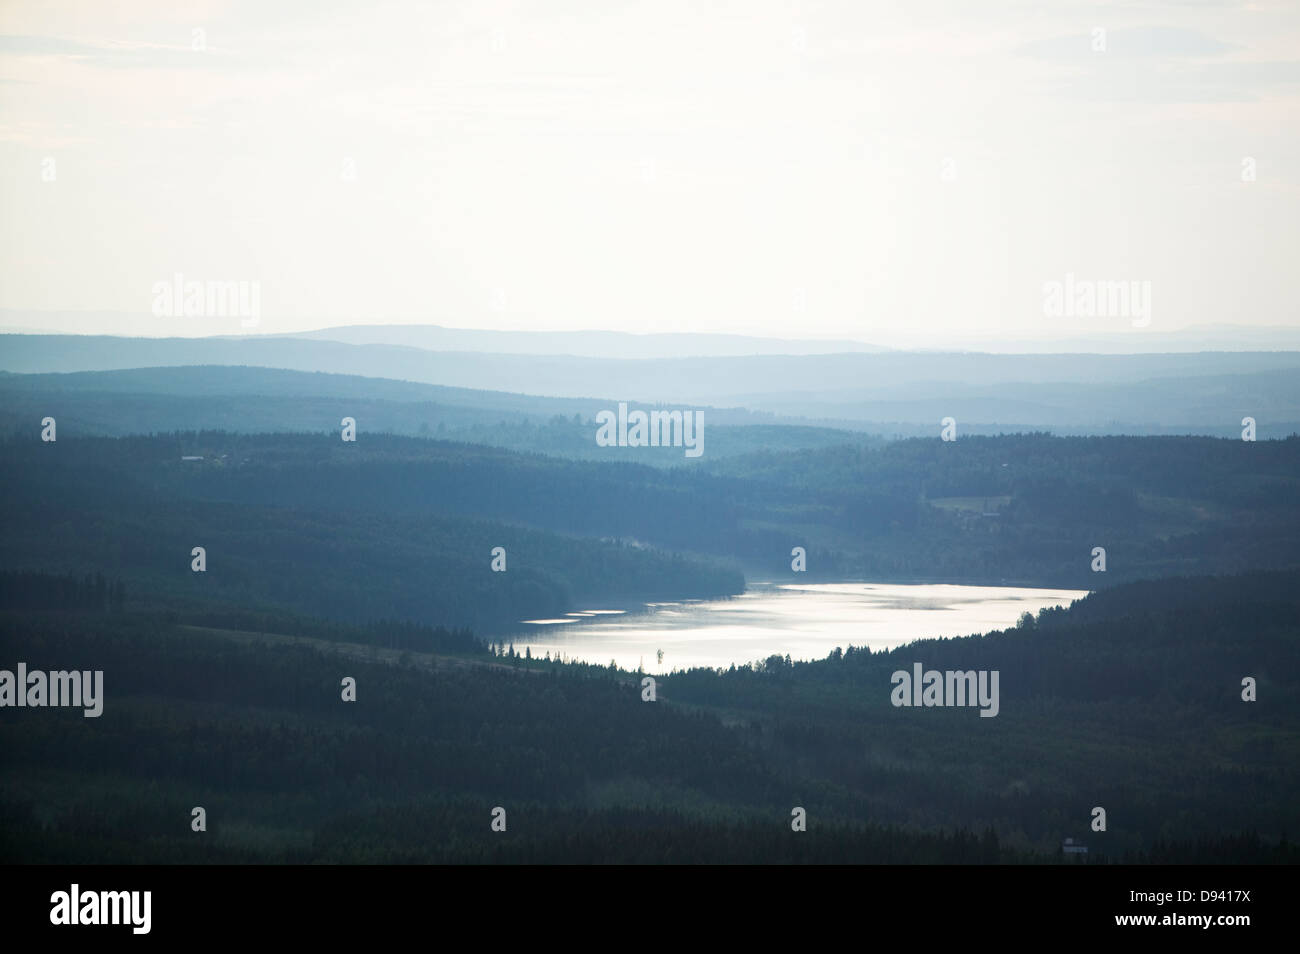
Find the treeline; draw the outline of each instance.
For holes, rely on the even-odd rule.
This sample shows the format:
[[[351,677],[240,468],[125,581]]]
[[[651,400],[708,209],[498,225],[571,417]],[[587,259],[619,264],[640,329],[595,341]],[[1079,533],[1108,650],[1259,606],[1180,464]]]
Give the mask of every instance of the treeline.
[[[72,573],[59,575],[36,571],[0,571],[0,610],[36,610],[51,609],[84,610],[103,612],[122,612],[125,602],[125,583],[119,579],[109,580],[100,572],[78,576]]]
[[[643,702],[639,677],[601,667],[491,657],[449,630],[342,626],[281,617],[15,612],[0,614],[0,656],[46,670],[103,669],[104,714],[29,708],[7,710],[0,729],[5,766],[0,793],[0,851],[25,861],[677,861],[1058,862],[1066,836],[1089,844],[1089,863],[1125,861],[1292,863],[1300,812],[1292,795],[1300,784],[1300,663],[1296,641],[1300,572],[1134,584],[984,637],[923,641],[884,653],[849,647],[807,664],[774,656],[761,665],[660,677],[656,703]],[[918,661],[927,669],[999,670],[1000,712],[982,719],[976,707],[901,708],[891,705],[891,674]],[[368,641],[375,646],[430,648],[439,656],[384,661],[331,644]],[[195,804],[208,809],[209,836],[197,842],[187,827]],[[508,811],[508,831],[498,838],[489,825],[496,805]],[[316,636],[319,645],[257,637],[260,632]],[[1096,806],[1107,811],[1107,831],[1089,830]],[[807,832],[789,828],[796,806],[807,811]],[[343,677],[356,679],[356,702],[341,699]],[[1257,680],[1254,702],[1243,699],[1244,676]],[[235,638],[199,626],[239,629]]]
[[[363,433],[354,445],[331,434],[232,434],[221,432],[181,432],[150,437],[72,440],[52,445],[10,439],[1,468],[14,489],[14,509],[72,507],[83,513],[159,504],[324,515],[330,520],[465,521],[521,527],[558,535],[608,539],[727,561],[764,576],[791,578],[790,551],[797,544],[807,551],[806,579],[934,580],[1086,587],[1157,576],[1235,572],[1300,565],[1300,438],[1251,442],[1196,437],[1062,438],[1039,434],[901,440],[874,447],[860,441],[829,448],[766,452],[672,468],[646,466],[630,451],[626,463],[593,463],[464,444]],[[552,558],[545,572],[574,596],[605,592],[627,573],[601,574],[597,566],[571,570]],[[737,578],[707,567],[683,574],[694,590],[681,596],[735,592]],[[684,579],[664,564],[643,573],[629,591],[678,588]],[[443,527],[451,552],[470,543],[468,533]],[[1092,548],[1107,549],[1107,574],[1092,572]]]
[[[1088,836],[1089,810],[1104,806],[1112,818],[1104,843],[1111,858],[1152,849],[1157,840],[1181,842],[1253,825],[1274,840],[1300,825],[1293,794],[1300,785],[1300,571],[1285,571],[1220,578],[1186,578],[1137,583],[1100,592],[1066,610],[1046,610],[1010,629],[982,636],[918,641],[886,652],[858,646],[838,649],[825,660],[801,663],[773,657],[756,666],[676,673],[660,681],[660,697],[721,712],[748,725],[770,753],[805,766],[836,790],[861,792],[874,818],[904,824],[949,818],[956,805],[965,824],[991,824],[1002,834],[1018,832],[1040,847],[1051,837]],[[911,672],[917,662],[926,670],[999,672],[999,715],[982,719],[976,707],[894,707],[894,672]]]
[[[490,634],[516,630],[520,620],[558,616],[587,604],[608,608],[648,601],[717,597],[743,591],[741,572],[719,559],[686,556],[636,539],[613,536],[587,537],[529,526],[514,513],[490,518],[438,515],[439,486],[412,471],[402,489],[385,481],[390,471],[381,447],[349,457],[300,435],[285,441],[293,462],[278,459],[275,441],[222,435],[223,444],[191,455],[183,437],[173,437],[80,441],[21,448],[0,460],[0,479],[10,491],[0,501],[6,533],[0,541],[0,567],[36,569],[69,565],[112,566],[136,593],[148,594],[150,603],[187,611],[237,606],[255,612],[289,611],[359,624],[388,618]],[[492,483],[493,473],[468,467],[478,451],[466,448],[460,482]],[[529,490],[537,509],[548,507],[548,486]],[[435,501],[433,506],[402,507],[402,499]],[[203,548],[201,572],[195,570],[195,547]],[[204,461],[181,461],[182,456],[203,456]]]
[[[183,614],[174,611],[164,614],[163,619],[169,623],[258,634],[284,635],[351,643],[404,652],[480,655],[487,653],[487,644],[468,629],[426,625],[405,620],[379,620],[359,625],[352,625],[285,612],[255,612],[244,610],[201,610]]]
[[[1258,442],[1198,437],[1058,437],[1036,433],[961,437],[950,443],[935,438],[894,441],[878,448],[848,445],[793,454],[763,453],[709,462],[709,472],[740,483],[732,502],[741,513],[755,505],[775,509],[782,499],[790,522],[827,531],[809,534],[809,575],[871,579],[1008,580],[1094,587],[1100,583],[1194,573],[1231,573],[1300,565],[1300,437]],[[1091,548],[1100,545],[1108,550],[1107,576],[1091,573]],[[859,534],[861,546],[844,538]]]
[[[338,440],[337,424],[344,413],[355,418],[369,435],[396,435],[487,446],[517,452],[602,462],[621,461],[658,467],[697,466],[699,461],[684,459],[682,448],[598,447],[594,414],[605,404],[591,400],[524,398],[509,394],[503,407],[456,404],[467,399],[457,389],[440,401],[385,399],[375,395],[405,382],[362,378],[356,394],[331,397],[308,393],[270,394],[271,387],[253,394],[222,393],[218,384],[212,394],[160,394],[70,389],[66,376],[47,388],[23,376],[0,377],[0,434],[16,440],[31,437],[31,423],[49,414],[57,418],[60,440],[197,430],[224,430],[243,433],[323,433]],[[879,445],[885,438],[837,428],[763,423],[770,415],[740,411],[707,409],[707,456],[726,457],[773,449],[794,451],[838,445],[848,441]],[[246,368],[137,368],[141,374],[175,372],[201,378],[204,372],[247,372]],[[583,408],[581,413],[556,414],[546,410],[555,405]],[[525,411],[519,406],[532,403],[537,410]]]

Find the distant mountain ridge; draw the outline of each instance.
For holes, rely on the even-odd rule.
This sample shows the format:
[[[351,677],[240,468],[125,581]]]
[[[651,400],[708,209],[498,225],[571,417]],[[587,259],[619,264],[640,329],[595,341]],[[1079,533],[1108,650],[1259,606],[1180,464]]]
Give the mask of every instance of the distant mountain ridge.
[[[523,355],[566,355],[578,357],[628,359],[663,359],[697,357],[737,357],[751,355],[805,355],[835,353],[877,353],[890,350],[860,342],[841,339],[818,340],[784,339],[725,334],[687,333],[658,333],[638,334],[608,331],[580,331],[566,332],[482,330],[450,328],[436,325],[348,325],[282,336],[310,340],[324,340],[363,345],[377,344],[414,347],[437,351],[476,352]]]
[[[813,392],[934,383],[989,385],[1000,383],[1130,383],[1148,378],[1233,374],[1300,368],[1300,351],[1220,352],[1128,354],[996,354],[977,352],[875,352],[618,359],[564,355],[434,351],[410,345],[358,344],[299,337],[134,338],[73,335],[0,335],[0,370],[24,373],[95,371],[182,365],[244,365],[380,377],[470,388],[572,397],[629,395],[639,400],[688,400],[705,404],[734,393]]]
[[[1244,416],[1256,417],[1263,435],[1277,437],[1300,428],[1300,352],[1252,352],[1128,355],[1063,354],[1023,355],[906,352],[625,359],[433,351],[415,347],[282,337],[183,339],[0,335],[0,370],[25,375],[217,366],[227,370],[209,381],[210,393],[302,393],[335,394],[343,390],[368,399],[468,404],[483,410],[509,407],[528,414],[589,415],[613,402],[739,409],[787,419],[782,423],[838,426],[884,434],[931,434],[943,417],[953,416],[967,432],[1050,430],[1056,433],[1196,433],[1230,437]],[[150,380],[45,381],[46,388],[126,392],[141,385],[146,393],[196,393],[159,370]],[[347,376],[366,380],[304,382],[251,374],[255,368]],[[417,384],[475,392],[417,394]],[[507,396],[534,395],[525,407]],[[772,423],[768,419],[732,423]]]
[[[624,359],[844,353],[879,353],[890,349],[851,339],[806,339],[698,332],[662,332],[636,333],[603,330],[551,331],[477,329],[450,327],[437,324],[361,324],[330,326],[306,331],[276,332],[269,321],[252,335],[227,319],[184,319],[102,313],[31,313],[0,309],[0,335],[78,335],[156,339],[290,339],[332,341],[355,345],[386,345],[447,352],[479,352],[520,355],[546,355]],[[107,333],[98,330],[106,325],[122,331]],[[181,327],[189,333],[176,334]]]
[[[251,335],[235,319],[158,317],[148,313],[0,309],[0,334],[95,335],[156,338],[281,338],[419,347],[427,350],[636,359],[770,355],[852,354],[903,351],[920,353],[975,352],[990,354],[1133,354],[1264,351],[1300,351],[1300,327],[1283,324],[1211,323],[1167,330],[1129,327],[1060,330],[1054,335],[1029,335],[1014,332],[980,335],[915,335],[891,322],[863,321],[862,338],[777,337],[759,334],[703,332],[632,332],[595,329],[573,331],[474,329],[433,321],[333,324],[322,321],[320,327],[290,330],[269,315]]]

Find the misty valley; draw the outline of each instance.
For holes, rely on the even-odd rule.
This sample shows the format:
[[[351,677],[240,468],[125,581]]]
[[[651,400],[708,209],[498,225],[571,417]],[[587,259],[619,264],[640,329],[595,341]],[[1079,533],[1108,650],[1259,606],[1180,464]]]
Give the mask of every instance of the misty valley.
[[[118,388],[113,374],[0,381],[7,409],[0,467],[0,669],[103,673],[92,719],[70,705],[0,708],[0,849],[8,860],[62,862],[851,862],[904,863],[1293,862],[1300,738],[1295,682],[1300,672],[1300,439],[974,433],[891,436],[787,423],[718,424],[702,457],[683,460],[681,447],[601,446],[594,438],[601,400],[537,420],[485,393],[452,407],[393,390],[383,408],[359,409],[357,381],[252,368],[202,369]],[[171,429],[176,409],[192,399],[210,415],[256,392],[295,429]],[[554,437],[546,454],[504,440],[438,440],[447,420],[473,420],[475,400],[511,434]]]
[[[691,913],[716,921],[715,864],[731,886],[836,907],[795,865],[868,866],[872,937],[987,935],[995,946],[1092,932],[1253,945],[1288,931],[1286,868],[1300,863],[1300,194],[1300,3],[1231,2],[1047,4],[995,0],[655,3],[135,1],[8,0],[0,8],[0,860],[15,869],[0,918],[15,945],[153,937],[165,945],[374,944],[374,927],[428,931],[430,866],[498,866],[490,892],[457,870],[435,892],[458,923],[501,925],[501,896],[546,910],[577,897],[614,922],[629,902],[625,881],[586,866],[669,866]]]

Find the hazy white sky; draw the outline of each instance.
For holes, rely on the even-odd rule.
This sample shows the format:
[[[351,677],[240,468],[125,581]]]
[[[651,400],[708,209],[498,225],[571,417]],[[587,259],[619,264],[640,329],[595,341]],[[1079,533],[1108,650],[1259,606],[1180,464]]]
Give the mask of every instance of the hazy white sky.
[[[1300,248],[1300,2],[1071,3],[901,0],[892,3],[842,2],[374,2],[0,0],[0,309],[119,312],[80,330],[160,333],[151,312],[153,284],[172,278],[261,282],[261,332],[276,333],[342,323],[424,321],[469,328],[684,330],[942,343],[947,337],[1068,335],[1129,327],[1127,318],[1053,318],[1043,314],[1045,280],[1150,281],[1152,332],[1218,321],[1297,325]],[[165,334],[240,333],[238,317],[164,319]],[[59,319],[26,315],[9,323],[64,329]],[[1254,159],[1255,181],[1242,181],[1245,158]]]

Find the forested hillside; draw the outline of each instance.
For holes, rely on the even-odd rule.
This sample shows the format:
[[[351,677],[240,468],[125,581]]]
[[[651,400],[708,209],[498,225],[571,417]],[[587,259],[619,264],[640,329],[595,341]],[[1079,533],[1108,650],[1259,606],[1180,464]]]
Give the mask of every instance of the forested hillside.
[[[665,467],[680,466],[685,459],[681,448],[598,447],[594,441],[596,413],[619,403],[609,398],[553,398],[339,374],[310,373],[271,368],[202,366],[143,368],[116,371],[20,375],[0,373],[0,435],[29,436],[32,422],[53,415],[65,437],[120,436],[188,430],[222,430],[245,433],[335,432],[343,415],[353,417],[366,432],[425,437],[580,459],[620,460]],[[829,427],[734,407],[704,407],[709,458],[724,457],[764,450],[795,450],[854,443],[879,445],[885,438],[865,433],[858,424],[828,421]],[[655,407],[630,401],[631,409]]]
[[[625,463],[599,463],[362,432],[355,444],[331,434],[180,433],[115,439],[62,437],[54,443],[12,438],[2,447],[0,512],[9,528],[0,547],[0,567],[118,573],[165,600],[219,599],[321,612],[349,619],[404,618],[495,631],[521,619],[555,615],[581,599],[628,601],[716,596],[741,591],[740,571],[790,579],[790,551],[799,545],[808,551],[806,579],[859,579],[1038,584],[1092,589],[1144,577],[1300,566],[1300,439],[1249,442],[1203,438],[1057,438],[1041,435],[904,440],[877,447],[846,446],[813,452],[768,453],[669,469]],[[194,546],[208,550],[207,572],[190,573]],[[490,572],[491,551],[505,547],[508,572]],[[1106,549],[1106,572],[1093,572],[1095,547]]]
[[[104,671],[105,714],[7,708],[0,735],[9,768],[0,784],[0,854],[49,861],[1057,861],[1063,837],[1087,839],[1093,860],[1293,861],[1300,715],[1295,703],[1300,660],[1300,440],[1065,438],[1039,434],[923,439],[746,454],[673,467],[519,453],[493,447],[359,430],[355,443],[334,432],[248,434],[206,430],[108,438],[61,430],[55,442],[14,434],[0,446],[0,648],[7,666]],[[601,606],[741,593],[746,573],[788,579],[794,545],[807,547],[807,579],[1003,580],[1098,590],[1088,600],[989,635],[914,643],[884,654],[846,646],[824,659],[661,676],[655,703],[644,701],[638,674],[499,652],[520,621]],[[967,708],[898,708],[891,703],[892,673],[924,668],[999,671],[1002,697],[996,719]],[[194,805],[209,811],[211,838],[195,841],[187,825]],[[492,808],[507,808],[510,837],[489,841]],[[808,811],[808,839],[789,841],[792,809]],[[1111,819],[1106,833],[1089,831],[1090,812],[1100,805]],[[1107,549],[1106,573],[1091,571],[1096,546]],[[343,678],[356,679],[356,702],[341,700]],[[1258,701],[1241,698],[1248,677]]]
[[[216,434],[10,445],[0,466],[0,512],[7,528],[0,546],[0,567],[120,574],[133,593],[167,605],[239,607],[247,610],[290,609],[357,622],[392,618],[475,629],[484,635],[509,629],[522,619],[561,615],[583,599],[612,604],[727,595],[743,590],[742,574],[720,561],[687,557],[623,537],[645,519],[620,520],[626,506],[613,498],[630,485],[591,479],[585,485],[537,460],[479,448],[398,441],[395,449],[419,452],[407,461],[384,439],[368,440],[369,450],[320,437]],[[563,515],[583,511],[578,493],[589,494],[591,508],[605,506],[571,532],[564,532]],[[683,493],[661,488],[653,507],[696,506]],[[204,548],[204,569],[194,571],[194,547]],[[485,506],[517,496],[523,507]],[[496,572],[492,568],[495,548],[504,550]]]
[[[674,861],[1057,862],[1065,836],[1088,843],[1091,861],[1295,862],[1299,747],[1300,575],[1288,573],[1225,578],[1212,585],[1231,595],[1210,612],[1196,602],[1208,581],[1197,579],[1125,586],[988,637],[923,642],[878,654],[847,648],[822,662],[676,674],[660,681],[657,701],[645,702],[636,675],[592,667],[494,657],[433,629],[402,650],[386,651],[386,627],[350,628],[302,619],[278,621],[299,635],[220,629],[198,615],[137,611],[0,609],[0,656],[45,670],[94,667],[104,672],[104,713],[90,720],[76,710],[10,709],[0,726],[6,768],[0,788],[0,859],[29,861],[302,862]],[[1001,712],[991,720],[968,708],[896,708],[890,704],[890,673],[918,661],[927,667],[1001,670]],[[202,837],[189,830],[193,806],[207,812],[208,830]],[[1089,831],[1090,812],[1099,805],[1108,812],[1107,832]],[[1241,701],[1244,676],[1258,678],[1258,702]],[[806,838],[789,827],[796,806],[808,814]],[[508,832],[491,832],[491,811],[506,809]],[[341,699],[343,677],[356,679],[356,702]]]

